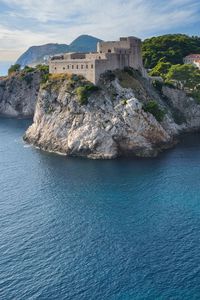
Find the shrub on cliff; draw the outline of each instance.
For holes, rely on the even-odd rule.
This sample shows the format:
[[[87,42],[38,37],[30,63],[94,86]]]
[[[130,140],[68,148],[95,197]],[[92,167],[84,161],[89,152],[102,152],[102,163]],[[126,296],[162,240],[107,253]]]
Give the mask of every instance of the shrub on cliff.
[[[200,70],[194,66],[192,65],[183,65],[177,64],[179,65],[173,65],[170,69],[166,77],[168,81],[176,81],[180,88],[185,88],[193,90],[198,89],[196,88],[200,87]]]
[[[85,87],[83,86],[81,86],[77,88],[76,91],[77,96],[79,104],[83,105],[86,104],[87,104],[88,98],[87,91]]]
[[[33,67],[25,66],[23,70],[24,73],[30,73],[35,71],[35,69]]]
[[[150,71],[149,75],[151,76],[155,76],[162,77],[164,79],[166,78],[167,72],[168,74],[170,67],[171,69],[172,64],[168,62],[159,61],[157,65]]]
[[[99,88],[96,86],[92,84],[85,84],[87,85],[77,87],[76,89],[76,93],[78,100],[78,102],[82,105],[87,104],[88,100],[88,98],[92,92],[97,91]]]
[[[143,110],[150,113],[155,117],[158,122],[161,122],[163,119],[165,115],[165,112],[161,109],[156,101],[152,100],[150,101],[143,106]]]
[[[11,65],[11,66],[8,70],[8,75],[11,75],[15,73],[20,71],[21,66],[18,64],[13,64],[15,65]]]

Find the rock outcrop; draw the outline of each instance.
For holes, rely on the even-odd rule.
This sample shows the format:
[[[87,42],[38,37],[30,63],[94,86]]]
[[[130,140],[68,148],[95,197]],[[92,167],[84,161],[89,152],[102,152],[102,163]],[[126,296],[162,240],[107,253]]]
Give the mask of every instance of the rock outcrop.
[[[157,121],[153,115],[143,110],[143,102],[151,98],[152,93],[161,101],[159,96],[143,78],[141,82],[129,75],[132,87],[130,88],[123,87],[127,79],[127,74],[121,72],[119,78],[108,79],[105,75],[101,81],[98,91],[90,91],[88,94],[87,104],[81,106],[77,86],[87,84],[83,82],[77,82],[81,79],[73,80],[62,77],[59,79],[51,79],[46,85],[42,87],[39,94],[33,123],[26,133],[24,139],[28,142],[46,151],[55,152],[73,156],[82,156],[92,158],[113,158],[125,155],[132,155],[145,157],[156,156],[162,149],[170,147],[173,143],[173,134],[177,132],[176,124],[173,123],[171,117],[167,116],[164,120],[170,130],[167,130]],[[120,83],[120,76],[124,76]],[[140,95],[140,100],[136,96]]]
[[[0,114],[5,116],[18,117],[32,117],[34,114],[36,102],[38,94],[40,88],[41,78],[41,72],[36,71],[23,75],[20,73],[1,80],[0,81]]]

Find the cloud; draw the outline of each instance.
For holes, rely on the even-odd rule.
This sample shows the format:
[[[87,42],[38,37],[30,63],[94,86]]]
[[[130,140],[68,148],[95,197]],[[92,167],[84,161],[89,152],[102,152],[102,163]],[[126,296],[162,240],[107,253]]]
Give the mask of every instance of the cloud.
[[[28,46],[52,42],[57,42],[68,43],[81,34],[90,34],[105,39],[114,39],[124,35],[134,35],[143,38],[149,36],[166,32],[187,30],[194,25],[199,24],[199,12],[197,0],[131,0],[76,0],[72,1],[66,0],[0,0],[0,17],[1,21],[0,30],[0,56],[3,50],[9,50],[20,52],[24,51]]]

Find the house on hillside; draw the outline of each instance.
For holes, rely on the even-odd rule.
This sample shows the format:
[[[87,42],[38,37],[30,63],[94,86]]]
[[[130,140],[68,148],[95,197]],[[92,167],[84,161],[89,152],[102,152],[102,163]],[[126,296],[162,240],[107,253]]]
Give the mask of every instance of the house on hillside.
[[[200,54],[191,54],[187,56],[183,59],[183,60],[185,64],[191,64],[199,68],[200,70]]]

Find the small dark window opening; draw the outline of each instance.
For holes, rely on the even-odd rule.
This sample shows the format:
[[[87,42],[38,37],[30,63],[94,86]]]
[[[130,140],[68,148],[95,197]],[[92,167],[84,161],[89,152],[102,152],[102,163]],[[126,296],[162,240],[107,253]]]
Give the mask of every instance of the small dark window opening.
[[[72,65],[72,69],[74,69],[74,65]]]
[[[108,53],[111,53],[111,49],[108,49]]]
[[[91,64],[91,69],[93,69],[93,64]]]
[[[77,66],[77,70],[79,68],[78,64]]]

